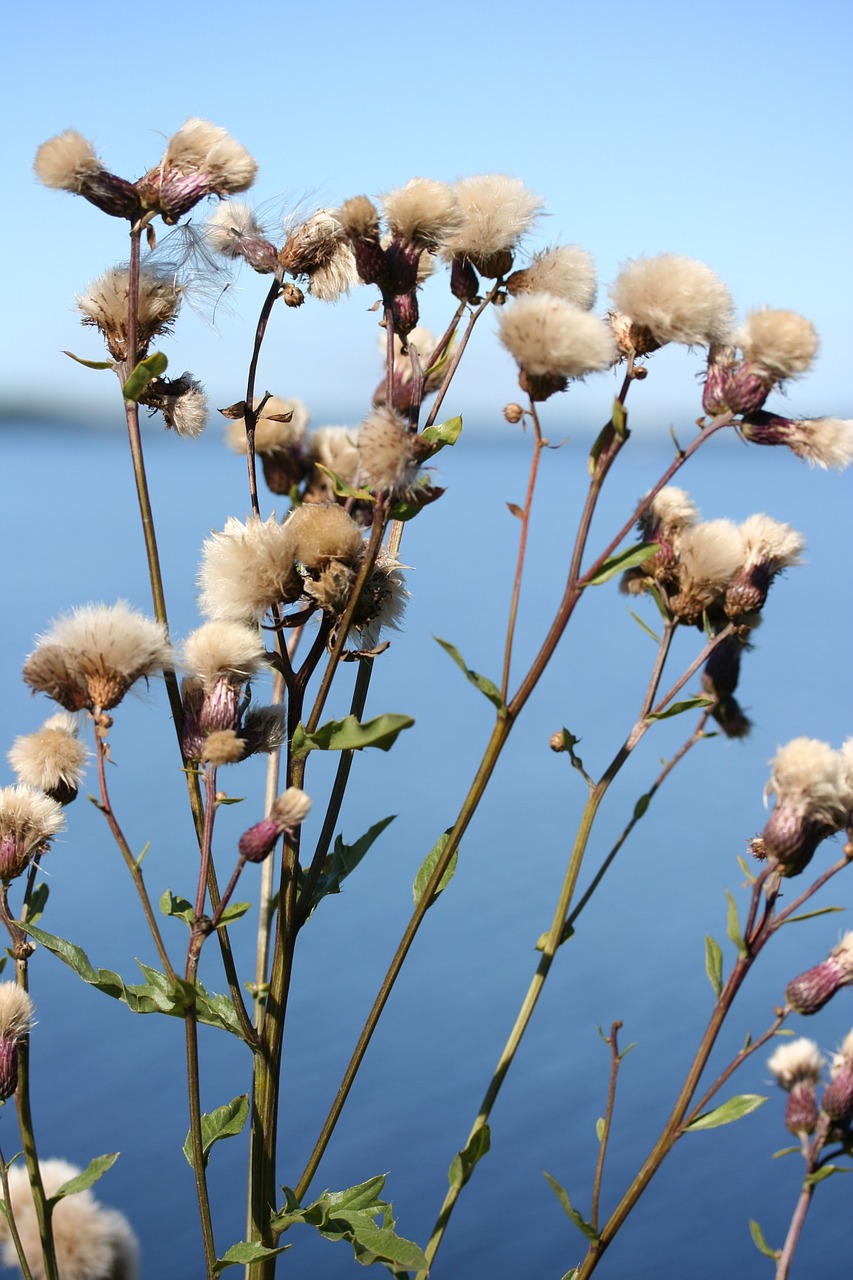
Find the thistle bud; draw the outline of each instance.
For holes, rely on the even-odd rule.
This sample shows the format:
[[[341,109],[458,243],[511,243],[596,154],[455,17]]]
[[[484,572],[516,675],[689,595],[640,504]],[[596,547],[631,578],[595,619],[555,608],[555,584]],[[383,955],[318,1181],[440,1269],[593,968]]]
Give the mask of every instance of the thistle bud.
[[[823,1007],[840,988],[853,983],[853,930],[845,935],[826,960],[800,975],[788,984],[785,994],[787,1004],[798,1013],[805,1015],[813,1014]]]
[[[761,410],[772,387],[772,382],[759,367],[753,364],[722,361],[709,364],[703,392],[703,409],[708,415],[715,416],[729,412],[733,414],[750,414]]]
[[[814,1132],[818,1116],[816,1089],[823,1063],[823,1059],[816,1044],[804,1037],[778,1047],[768,1062],[768,1067],[781,1087],[789,1093],[786,1110],[785,1123],[790,1132],[797,1134]]]
[[[847,1128],[853,1115],[853,1032],[845,1038],[838,1053],[834,1054],[830,1070],[831,1082],[824,1092],[820,1108],[831,1120]]]
[[[274,848],[278,837],[284,832],[291,832],[303,822],[311,807],[311,800],[305,792],[295,787],[289,787],[274,803],[268,817],[255,824],[242,834],[238,843],[239,854],[244,860],[258,863],[264,861]]]
[[[765,791],[776,796],[776,804],[760,840],[764,856],[776,858],[785,877],[794,876],[804,870],[820,842],[846,825],[853,809],[853,782],[844,755],[818,740],[797,738],[778,751],[772,762],[772,774]]]
[[[450,286],[453,296],[464,302],[473,302],[479,292],[479,279],[473,266],[467,259],[456,257],[452,260],[450,280]]]
[[[29,1035],[32,1026],[34,1010],[31,998],[23,988],[12,982],[0,983],[0,1101],[5,1102],[15,1093],[18,1080],[18,1044]]]

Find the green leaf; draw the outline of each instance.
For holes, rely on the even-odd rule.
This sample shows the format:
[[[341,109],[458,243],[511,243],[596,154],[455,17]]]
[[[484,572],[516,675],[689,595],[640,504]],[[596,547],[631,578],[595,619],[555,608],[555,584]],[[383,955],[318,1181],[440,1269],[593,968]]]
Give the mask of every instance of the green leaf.
[[[389,518],[403,522],[411,519],[418,515],[423,508],[439,499],[445,492],[444,488],[433,486],[429,481],[413,484],[406,497],[392,504],[389,510]]]
[[[632,820],[636,822],[642,818],[648,810],[652,797],[648,792],[637,800],[633,813]]]
[[[25,921],[20,927],[81,977],[83,981],[126,1005],[132,1012],[141,1014],[158,1013],[182,1017],[195,998],[197,1020],[229,1031],[240,1039],[244,1038],[233,1004],[228,996],[208,993],[199,981],[194,987],[180,979],[171,982],[166,975],[138,961],[139,966],[146,980],[144,984],[128,984],[115,972],[105,969],[95,969],[84,951],[73,943],[45,932]]]
[[[420,867],[413,884],[413,897],[416,907],[420,902],[435,867],[442,855],[447,843],[451,828],[440,836]],[[451,858],[439,882],[434,891],[432,899],[429,905],[432,906],[440,894],[451,880],[456,871],[458,860],[458,849]]]
[[[597,1140],[601,1143],[605,1130],[605,1121],[603,1117],[599,1117],[596,1122],[595,1129]]]
[[[30,900],[27,910],[27,921],[34,924],[43,914],[49,895],[49,887],[46,881],[43,881],[37,885],[32,894]]]
[[[695,709],[703,709],[713,704],[713,699],[697,696],[673,704],[662,712],[656,713],[652,712],[647,715],[646,719],[650,721],[659,721],[668,719]]]
[[[561,1280],[577,1280],[579,1273],[579,1267],[574,1267],[561,1278]]]
[[[621,440],[627,437],[627,413],[621,401],[617,398],[614,399],[611,421],[616,434]]]
[[[629,609],[628,611],[630,615],[650,637],[654,640],[656,644],[660,644],[660,638],[633,610]]]
[[[595,440],[588,456],[588,472],[591,477],[594,476],[598,460],[605,445],[611,442],[613,433],[613,427],[611,422],[607,422],[601,430]]]
[[[742,957],[747,955],[748,951],[740,928],[736,903],[732,893],[727,888],[726,895],[729,904],[727,914],[727,932],[729,937]]]
[[[243,917],[251,908],[252,904],[244,901],[229,903],[223,911],[218,923],[217,928],[225,927],[230,924]]]
[[[451,1187],[461,1189],[470,1178],[476,1165],[490,1150],[490,1127],[485,1123],[473,1135],[462,1151],[458,1152],[451,1163],[448,1173],[448,1180]]]
[[[301,1207],[292,1190],[284,1186],[285,1208],[274,1216],[271,1227],[279,1233],[300,1222],[312,1227],[329,1240],[342,1240],[350,1243],[357,1261],[363,1266],[378,1262],[393,1272],[425,1269],[427,1264],[424,1254],[416,1244],[396,1234],[392,1206],[379,1198],[385,1182],[385,1175],[380,1175],[341,1192],[325,1191],[313,1204]]]
[[[284,1246],[276,1248],[271,1248],[263,1245],[259,1242],[240,1242],[227,1250],[221,1259],[217,1259],[213,1267],[214,1274],[219,1274],[229,1266],[247,1264],[276,1256],[292,1246]]]
[[[818,917],[827,914],[842,912],[846,909],[839,906],[828,906],[826,907],[788,917],[781,924],[788,924],[802,921]]]
[[[336,497],[352,498],[371,503],[375,502],[375,495],[368,490],[355,488],[344,481],[334,471],[318,462],[314,462],[315,467],[328,476],[332,483]]]
[[[156,351],[139,361],[123,385],[122,390],[125,401],[138,401],[144,394],[149,382],[161,376],[166,370],[168,366],[167,357],[162,353]]]
[[[768,1245],[759,1224],[754,1220],[750,1218],[749,1223],[750,1233],[753,1243],[758,1251],[776,1262],[780,1255]]]
[[[431,457],[446,446],[451,446],[455,444],[461,432],[463,423],[461,416],[456,416],[440,424],[434,424],[423,431],[420,438],[433,446],[431,452],[424,457]]]
[[[84,359],[65,349],[63,353],[76,362],[88,368],[96,370],[111,369],[115,369],[115,362],[111,360],[101,361],[93,361]]]
[[[434,638],[466,675],[467,679],[477,688],[497,707],[500,714],[505,717],[507,711],[507,707],[496,685],[489,679],[468,668],[462,655],[454,645],[436,636]]]
[[[91,1161],[85,1170],[63,1183],[49,1200],[51,1206],[68,1195],[87,1190],[109,1170],[118,1158],[119,1152],[99,1156]]]
[[[746,1094],[734,1096],[713,1110],[699,1116],[684,1128],[684,1132],[707,1130],[734,1122],[754,1111],[766,1102],[766,1098],[760,1095]]]
[[[203,1168],[207,1166],[210,1151],[215,1142],[232,1136],[236,1136],[244,1129],[249,1109],[248,1093],[236,1097],[229,1103],[217,1108],[212,1113],[201,1115],[202,1156]],[[190,1166],[194,1168],[191,1132],[189,1131],[182,1150]]]
[[[723,979],[723,964],[721,948],[710,935],[705,935],[705,965],[706,973],[716,996],[718,999],[722,991]]]
[[[599,1236],[596,1230],[572,1205],[566,1190],[546,1171],[544,1175],[548,1181],[564,1210],[574,1224],[591,1243],[598,1244]]]
[[[737,861],[748,883],[753,884],[757,878],[757,877],[750,869],[745,859],[740,855],[737,856]]]
[[[361,724],[353,714],[340,721],[330,721],[312,733],[307,733],[301,723],[296,727],[292,742],[292,754],[295,759],[304,759],[311,750],[361,750],[367,747],[376,747],[384,751],[390,749],[400,732],[414,725],[414,720],[406,715],[384,714]]]
[[[369,828],[369,830],[352,845],[345,845],[340,834],[336,837],[332,855],[327,860],[328,868],[318,880],[312,899],[312,904],[316,905],[324,896],[340,893],[341,883],[358,865],[380,834],[390,825],[396,815],[390,815]]]
[[[590,586],[601,585],[622,571],[638,566],[656,554],[659,549],[658,544],[641,543],[619,552],[605,560],[596,572],[580,584],[585,587]]]
[[[195,913],[193,905],[185,898],[177,897],[167,888],[161,896],[159,903],[160,911],[167,916],[183,919],[190,928],[195,923]]]
[[[849,1167],[827,1164],[818,1169],[804,1178],[804,1186],[813,1186],[826,1179],[834,1174],[846,1174],[852,1172]]]
[[[802,1150],[800,1146],[791,1146],[779,1150],[773,1153],[771,1158],[775,1159],[783,1157],[790,1154],[801,1154]]]

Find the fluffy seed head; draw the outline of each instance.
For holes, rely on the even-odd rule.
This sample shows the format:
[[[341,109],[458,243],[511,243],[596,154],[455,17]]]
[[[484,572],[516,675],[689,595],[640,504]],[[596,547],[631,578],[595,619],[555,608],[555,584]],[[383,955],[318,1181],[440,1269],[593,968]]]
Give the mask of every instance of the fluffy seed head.
[[[308,294],[323,301],[335,301],[360,281],[352,247],[341,219],[334,210],[321,209],[291,231],[278,257],[285,270],[295,276],[308,276]]]
[[[46,849],[50,841],[64,826],[63,810],[59,804],[42,792],[23,784],[0,789],[0,880],[6,882],[17,877],[24,871],[35,854]]]
[[[358,447],[362,479],[369,488],[378,493],[388,492],[399,496],[409,490],[417,477],[419,465],[415,440],[407,431],[403,420],[386,405],[373,410],[362,423],[358,435]]]
[[[113,606],[95,605],[82,606],[57,620],[26,661],[23,674],[26,683],[51,697],[68,711],[98,708],[105,712],[116,706],[134,682],[171,668],[173,659],[164,624],[145,617],[120,600]]]
[[[741,424],[742,435],[751,442],[766,445],[786,445],[799,457],[824,469],[844,470],[853,460],[853,421],[830,418],[791,420],[774,414],[760,412],[752,415]]]
[[[275,246],[271,243],[258,223],[251,207],[241,202],[222,200],[209,216],[205,225],[205,236],[212,249],[226,257],[237,259],[242,258],[259,273],[264,274],[275,271],[278,260],[278,252]]]
[[[84,773],[89,750],[79,741],[77,719],[66,712],[60,712],[46,720],[38,732],[16,738],[8,754],[8,759],[20,782],[44,792],[62,804],[67,804],[75,797]]]
[[[406,588],[403,569],[396,557],[382,547],[373,570],[367,581],[359,599],[353,622],[351,637],[355,640],[354,651],[369,654],[376,652],[380,642],[380,636],[384,627],[399,631],[410,594]]]
[[[707,346],[722,344],[730,334],[733,317],[733,305],[729,292],[713,271],[704,264],[687,257],[671,254],[662,254],[654,257],[631,260],[625,265],[611,289],[611,296],[618,311],[636,326],[650,334],[657,345],[673,342]]]
[[[121,361],[127,359],[127,335],[129,284],[129,268],[119,267],[108,271],[88,286],[85,292],[76,299],[78,308],[83,314],[83,324],[96,326],[101,332],[114,359]],[[161,272],[148,264],[140,268],[137,331],[138,356],[144,355],[153,337],[170,332],[179,310],[183,290],[173,273]]]
[[[101,173],[104,167],[94,151],[94,146],[77,131],[69,129],[43,143],[36,153],[34,168],[38,179],[47,187],[79,193],[87,180]]]
[[[360,527],[342,507],[334,503],[306,503],[293,511],[287,522],[287,527],[293,539],[295,559],[309,572],[324,568],[333,560],[352,566],[359,561],[364,551],[364,544]]]
[[[383,196],[381,201],[388,226],[395,237],[417,251],[434,251],[460,230],[464,221],[464,215],[456,193],[449,184],[425,178],[414,178],[401,188],[396,189]]]
[[[229,764],[238,763],[246,757],[246,741],[238,735],[236,730],[230,728],[212,731],[206,738],[201,750],[201,760],[216,768]]]
[[[280,525],[272,514],[265,522],[253,516],[244,524],[234,517],[228,519],[223,531],[214,533],[204,543],[199,574],[200,602],[202,610],[209,618],[247,622],[261,618],[273,605],[293,602],[301,594],[301,581],[294,567],[294,545],[286,524]]]
[[[595,303],[597,292],[597,281],[595,265],[592,256],[577,245],[554,247],[536,255],[527,268],[514,272],[507,282],[507,290],[513,295],[544,292],[569,302],[585,310],[590,310]]]
[[[442,252],[448,260],[457,257],[469,260],[482,275],[489,277],[504,273],[511,267],[511,255],[537,215],[542,211],[542,202],[538,196],[526,188],[521,180],[504,175],[475,175],[456,182],[455,191],[464,220],[458,230],[448,237]]]
[[[689,624],[700,620],[702,613],[718,601],[741,564],[743,551],[740,530],[730,520],[713,520],[690,526],[678,538],[677,592],[669,599],[674,614]]]
[[[617,355],[614,341],[608,327],[599,319],[576,305],[547,293],[537,293],[521,297],[500,312],[499,323],[500,340],[526,374],[562,378],[582,377],[588,373],[605,369],[615,363]]]
[[[89,1190],[66,1195],[54,1205],[52,1219],[58,1273],[62,1280],[137,1280],[139,1273],[139,1244],[130,1226],[122,1214],[101,1204]],[[9,1169],[9,1188],[12,1211],[33,1280],[44,1280],[45,1274],[38,1222],[26,1168],[19,1162]],[[80,1169],[61,1160],[42,1160],[39,1166],[46,1196],[53,1197],[64,1183],[79,1175]],[[18,1260],[7,1218],[3,1214],[0,1218],[0,1242],[4,1264],[17,1270]]]
[[[2,982],[0,986],[0,1039],[17,1042],[29,1035],[34,1021],[34,1005],[28,993],[15,982]]]
[[[257,675],[266,666],[267,654],[259,631],[240,622],[221,620],[206,623],[190,634],[179,650],[179,664],[201,681],[204,688],[209,689],[221,680],[242,684]]]
[[[803,1037],[780,1045],[769,1059],[767,1065],[776,1080],[784,1090],[790,1091],[797,1082],[805,1081],[817,1085],[824,1062],[817,1043],[807,1038]]]
[[[739,526],[742,544],[742,563],[730,581],[726,590],[725,609],[728,616],[733,618],[762,609],[768,592],[774,578],[786,568],[800,563],[805,543],[803,536],[791,527],[762,514],[754,514]]]
[[[803,374],[810,368],[820,344],[817,333],[811,322],[793,311],[763,308],[748,315],[744,324],[734,339],[748,362],[757,364],[777,382]]]
[[[833,830],[840,830],[846,822],[853,807],[853,778],[848,773],[844,753],[835,751],[825,742],[800,736],[780,748],[771,762],[772,774],[764,792],[777,796],[777,802],[784,798],[799,814]]]
[[[174,168],[185,174],[204,173],[209,190],[220,194],[239,192],[251,186],[257,171],[257,164],[244,147],[231,137],[225,129],[193,116],[170,139],[162,163],[164,169]]]

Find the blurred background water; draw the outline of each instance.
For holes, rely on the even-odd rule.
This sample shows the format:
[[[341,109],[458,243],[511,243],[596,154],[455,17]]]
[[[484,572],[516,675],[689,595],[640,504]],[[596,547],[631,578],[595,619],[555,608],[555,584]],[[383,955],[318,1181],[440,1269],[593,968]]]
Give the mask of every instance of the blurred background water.
[[[637,1042],[621,1070],[602,1204],[613,1206],[656,1138],[712,1007],[702,936],[715,935],[731,965],[724,889],[745,901],[737,858],[765,821],[761,794],[776,747],[801,734],[840,744],[851,732],[850,478],[809,471],[789,453],[716,437],[679,478],[707,518],[765,512],[805,533],[808,561],[774,586],[737,694],[755,723],[747,741],[704,741],[666,783],[559,955],[531,1027],[492,1116],[492,1149],[464,1191],[432,1274],[462,1280],[557,1280],[584,1255],[584,1244],[542,1177],[549,1171],[587,1214],[596,1154],[595,1121],[605,1108],[609,1060],[597,1030],[622,1019],[621,1046]],[[585,794],[585,782],[547,742],[562,725],[578,736],[586,769],[598,777],[632,725],[655,651],[613,582],[590,593],[514,733],[463,847],[457,875],[422,927],[314,1185],[317,1193],[386,1172],[400,1233],[425,1244],[446,1189],[447,1166],[464,1140],[537,960],[535,941],[548,926]],[[340,829],[350,842],[385,815],[398,815],[338,896],[324,901],[300,937],[285,1043],[280,1182],[297,1182],[412,905],[411,883],[425,854],[454,817],[491,728],[491,709],[431,637],[453,641],[470,666],[498,680],[519,527],[504,504],[523,501],[530,450],[520,434],[468,430],[436,461],[445,496],[406,529],[402,550],[412,596],[404,630],[376,662],[367,713],[406,712],[417,721],[390,752],[357,756]],[[103,1151],[122,1155],[95,1193],[128,1215],[142,1240],[144,1277],[191,1280],[203,1275],[192,1178],[180,1148],[187,1130],[182,1024],[174,1019],[132,1016],[41,950],[32,958],[34,1103],[40,1153],[84,1164]],[[30,698],[17,673],[36,636],[59,613],[82,603],[123,598],[149,612],[146,571],[123,435],[4,423],[1,430],[3,750],[54,710],[47,700]],[[757,1218],[772,1245],[780,1246],[800,1187],[799,1157],[771,1158],[790,1139],[783,1126],[784,1101],[759,1053],[723,1092],[768,1093],[769,1102],[739,1124],[683,1138],[598,1271],[621,1280],[688,1274],[695,1280],[769,1274],[749,1239],[748,1218]],[[163,687],[154,687],[120,706],[112,735],[114,807],[134,849],[152,842],[143,867],[154,900],[167,886],[192,900],[198,858]],[[135,959],[155,960],[124,866],[96,809],[81,795],[44,867],[51,891],[44,927],[82,944],[93,962],[136,980]],[[229,515],[246,513],[244,467],[212,432],[198,443],[174,439],[149,426],[145,441],[173,635],[197,626],[194,580],[202,540]],[[561,593],[586,472],[587,436],[544,454],[513,661],[516,677],[536,651]],[[784,930],[756,965],[713,1058],[719,1068],[770,1021],[788,980],[832,948],[848,916],[828,916]],[[684,716],[651,731],[609,795],[592,838],[584,884],[693,722]],[[603,545],[672,458],[671,442],[634,437],[611,478],[591,541]],[[820,1188],[802,1239],[797,1274],[846,1275],[847,1183],[836,1177]],[[244,1139],[218,1144],[209,1165],[220,1252],[244,1235]],[[231,1036],[202,1028],[202,1104],[209,1111],[249,1088],[249,1053]],[[216,844],[220,879],[230,873],[236,835],[262,815],[263,765],[253,761],[231,770],[224,784],[247,802],[222,812]],[[294,1234],[280,1271],[324,1280],[361,1274],[346,1247]],[[791,1024],[832,1051],[853,1024],[852,1002],[844,992],[816,1018]],[[252,977],[253,916],[232,930],[246,978]],[[701,643],[698,631],[678,637],[670,667],[673,680]],[[7,1157],[17,1150],[13,1110],[0,1114],[0,1142]],[[848,906],[852,890],[842,875],[818,901]],[[182,922],[163,922],[177,963],[186,942]],[[210,988],[225,988],[212,946],[201,975]],[[307,788],[320,795],[327,762],[311,757]],[[255,868],[247,867],[237,896],[253,899]],[[827,865],[839,842],[821,849],[813,865]],[[327,713],[346,714],[348,686]],[[629,602],[655,627],[652,604]],[[320,829],[319,803],[307,836]]]

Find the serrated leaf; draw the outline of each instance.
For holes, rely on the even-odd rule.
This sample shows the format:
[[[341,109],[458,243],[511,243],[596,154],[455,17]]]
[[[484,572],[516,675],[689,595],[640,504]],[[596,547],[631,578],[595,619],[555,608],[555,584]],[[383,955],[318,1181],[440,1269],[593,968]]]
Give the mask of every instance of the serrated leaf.
[[[737,906],[733,894],[727,888],[726,895],[728,901],[727,922],[727,934],[735,946],[740,956],[746,956],[748,952],[739,924]]]
[[[424,457],[430,457],[446,446],[453,446],[458,439],[462,429],[463,422],[461,416],[456,416],[440,424],[435,424],[424,429],[419,438],[432,446],[431,452]]]
[[[138,401],[144,393],[150,381],[161,376],[166,370],[168,366],[167,357],[161,352],[156,351],[139,361],[124,383],[122,389],[124,399],[128,401]]]
[[[351,845],[344,844],[341,835],[337,835],[327,871],[318,880],[312,899],[315,905],[325,896],[339,893],[341,884],[360,862],[378,837],[394,819],[396,815],[390,815],[371,826],[367,832]]]
[[[723,979],[723,961],[721,948],[710,935],[705,935],[705,965],[706,973],[714,991],[715,995],[718,999],[722,991]]]
[[[361,724],[355,715],[348,715],[344,720],[328,722],[312,733],[307,733],[301,723],[297,726],[292,739],[292,754],[295,759],[303,759],[312,750],[327,750],[331,751],[360,750],[373,746],[386,752],[390,749],[400,732],[414,725],[414,720],[409,716],[385,713]]]
[[[396,1234],[392,1206],[380,1198],[386,1176],[381,1175],[341,1192],[326,1192],[310,1205],[301,1207],[291,1189],[284,1187],[285,1208],[273,1217],[272,1228],[279,1232],[299,1223],[311,1226],[327,1239],[348,1241],[352,1247],[357,1261],[363,1266],[378,1262],[394,1272],[425,1269],[427,1264],[424,1254],[416,1244]]]
[[[193,905],[185,898],[177,897],[167,888],[161,896],[159,903],[159,908],[164,915],[183,919],[191,928],[195,920],[195,913]]]
[[[166,975],[137,960],[146,980],[145,984],[128,984],[115,972],[105,969],[95,969],[85,952],[75,944],[50,934],[26,922],[19,925],[38,942],[80,976],[83,981],[126,1005],[132,1012],[140,1014],[159,1013],[181,1017],[195,998],[197,1020],[229,1031],[240,1039],[244,1038],[234,1007],[228,996],[208,993],[199,981],[193,987],[180,979],[171,982]]]
[[[320,463],[315,461],[314,466],[331,480],[335,495],[339,497],[355,499],[371,503],[375,502],[375,495],[368,490],[356,488],[343,481],[340,476],[329,468]]]
[[[233,1136],[237,1136],[244,1128],[248,1114],[249,1106],[248,1093],[236,1097],[229,1103],[201,1116],[202,1156],[203,1167],[207,1167],[210,1150],[217,1141]],[[192,1135],[189,1131],[183,1147],[183,1152],[191,1168],[194,1168],[192,1140]]]
[[[70,351],[66,350],[62,352],[76,362],[88,368],[96,370],[111,369],[115,368],[115,362],[111,360],[99,361],[86,360],[76,355]]]
[[[406,497],[392,504],[389,510],[389,518],[403,522],[412,519],[420,513],[423,508],[438,500],[445,492],[444,488],[435,486],[428,482],[417,484],[410,489]]]
[[[662,721],[695,709],[703,709],[713,704],[713,700],[706,697],[697,696],[692,698],[677,702],[658,714],[653,712],[647,715],[646,719],[650,721]]]
[[[658,544],[641,543],[628,548],[608,558],[593,575],[582,583],[583,587],[600,585],[609,580],[617,574],[628,569],[638,566],[656,554],[659,549]]]
[[[746,1094],[735,1096],[711,1111],[699,1116],[684,1128],[684,1132],[702,1131],[718,1127],[738,1120],[754,1111],[766,1102],[766,1098],[760,1095]]]
[[[818,1169],[804,1178],[804,1186],[813,1186],[835,1174],[846,1174],[852,1172],[849,1167],[827,1164]]]
[[[466,675],[467,679],[495,705],[502,716],[506,715],[507,707],[497,687],[491,680],[468,668],[459,650],[450,643],[434,635],[434,638]]]
[[[272,1248],[263,1245],[259,1242],[240,1242],[227,1250],[223,1257],[215,1261],[212,1272],[217,1275],[230,1266],[248,1264],[276,1256],[292,1246],[288,1245]]]
[[[49,1199],[49,1203],[53,1205],[68,1195],[87,1190],[109,1170],[118,1158],[119,1152],[103,1155],[92,1160],[85,1170],[63,1183]]]
[[[630,615],[647,634],[654,640],[656,644],[660,644],[661,639],[642,619],[639,615],[630,609],[628,611]]]
[[[826,907],[788,917],[781,924],[787,924],[812,919],[827,914],[842,912],[846,909],[838,905]]]
[[[420,867],[413,883],[413,897],[415,905],[419,904],[431,875],[445,848],[450,832],[449,828],[438,839],[436,843],[426,857]],[[432,906],[440,894],[451,880],[456,871],[458,860],[458,850],[451,858],[435,890],[431,901],[429,905]]]
[[[579,1212],[573,1207],[566,1191],[546,1170],[544,1174],[564,1210],[574,1224],[591,1243],[597,1244],[599,1240],[598,1233],[591,1223],[587,1222]]]
[[[462,1151],[458,1152],[451,1163],[448,1173],[448,1180],[451,1187],[460,1189],[467,1183],[476,1165],[490,1150],[490,1129],[488,1124],[483,1124],[471,1138]]]
[[[601,1142],[605,1131],[605,1122],[603,1117],[599,1117],[596,1122],[595,1127],[596,1136],[599,1143]]]
[[[778,1260],[779,1254],[768,1245],[761,1229],[757,1221],[750,1219],[749,1224],[750,1233],[753,1243],[758,1251],[768,1257],[775,1261]]]

